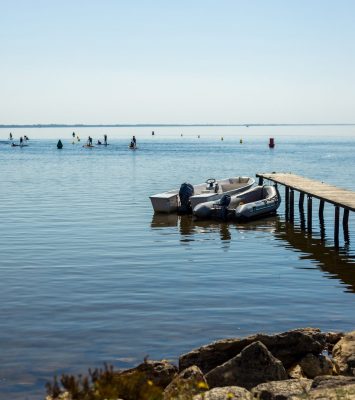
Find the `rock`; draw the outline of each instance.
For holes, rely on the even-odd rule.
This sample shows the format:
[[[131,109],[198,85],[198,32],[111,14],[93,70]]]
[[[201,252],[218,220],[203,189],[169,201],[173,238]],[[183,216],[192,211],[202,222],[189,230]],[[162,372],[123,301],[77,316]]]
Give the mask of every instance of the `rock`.
[[[289,377],[295,379],[299,379],[306,378],[305,374],[304,374],[300,365],[298,364],[296,364],[287,370],[287,372]]]
[[[322,355],[307,354],[299,363],[303,373],[306,377],[312,379],[320,375],[334,375],[336,372],[335,367],[329,357]]]
[[[214,388],[208,391],[201,395],[201,394],[194,396],[192,400],[252,400],[252,396],[250,392],[243,388],[236,386],[228,386],[226,387],[220,387]]]
[[[317,376],[313,381],[312,385],[312,389],[318,389],[331,388],[348,385],[353,384],[355,384],[355,377],[345,376]]]
[[[340,374],[349,375],[355,375],[355,331],[352,331],[344,336],[341,340],[337,342],[332,351],[333,357],[339,368]]]
[[[300,395],[290,396],[287,400],[306,400],[304,399],[311,400],[355,400],[355,385],[347,385],[349,386],[336,387],[338,388],[319,389],[311,390],[307,395],[307,397],[304,397],[304,395]]]
[[[286,369],[290,367],[304,357],[307,353],[320,354],[325,347],[325,336],[321,333],[319,329],[308,328],[298,329],[274,335],[257,334],[243,339],[238,338],[224,339],[199,348],[192,351],[181,356],[179,360],[179,370],[182,370],[192,365],[197,365],[201,370],[205,374],[220,365],[239,354],[243,349],[252,343],[258,341],[262,342],[275,357],[282,361]]]
[[[331,351],[335,344],[340,340],[341,340],[344,335],[345,335],[344,332],[328,332],[324,334],[328,350],[329,351]]]
[[[134,368],[120,372],[119,371],[119,376],[124,378],[131,377],[143,378],[140,380],[148,381],[152,382],[153,385],[164,389],[173,379],[177,374],[177,367],[171,364],[167,360],[157,361],[148,360]]]
[[[308,379],[289,379],[289,380],[270,382],[260,384],[254,388],[251,391],[255,398],[259,400],[286,400],[292,395],[307,394],[311,387],[312,381]]]
[[[176,376],[173,380],[165,389],[163,393],[163,400],[180,400],[191,399],[193,395],[200,394],[198,393],[205,392],[208,386],[204,376],[199,368],[195,366],[192,366],[181,372],[178,376]]]
[[[280,360],[276,359],[260,341],[251,344],[242,350],[240,354],[209,372],[206,376],[207,383],[211,388],[227,386],[239,386],[250,389],[261,383],[270,381],[283,380],[287,379],[287,374]]]

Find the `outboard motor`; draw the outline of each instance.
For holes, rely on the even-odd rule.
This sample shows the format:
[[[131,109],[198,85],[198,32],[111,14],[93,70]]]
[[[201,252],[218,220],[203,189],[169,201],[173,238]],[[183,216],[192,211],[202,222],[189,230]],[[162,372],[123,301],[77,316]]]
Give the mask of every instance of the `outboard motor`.
[[[219,217],[224,220],[228,219],[227,218],[228,211],[228,207],[231,201],[231,196],[227,194],[226,194],[222,196],[222,197],[219,201],[220,211],[219,209],[220,213]]]
[[[190,198],[194,193],[194,186],[188,183],[183,183],[180,188],[179,193],[180,205],[178,209],[179,213],[191,213],[192,209],[191,208]]]

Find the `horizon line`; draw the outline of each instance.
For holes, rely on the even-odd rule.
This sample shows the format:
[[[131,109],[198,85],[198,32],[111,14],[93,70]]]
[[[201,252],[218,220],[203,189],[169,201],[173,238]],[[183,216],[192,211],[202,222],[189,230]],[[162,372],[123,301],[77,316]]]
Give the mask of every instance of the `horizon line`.
[[[102,124],[81,124],[83,123],[69,124],[52,123],[48,124],[0,124],[0,129],[9,128],[59,128],[72,127],[76,128],[101,127],[171,127],[235,127],[239,126],[242,127],[271,126],[355,126],[355,123],[245,123],[241,124],[231,123],[176,123],[166,124],[162,123],[150,124]]]

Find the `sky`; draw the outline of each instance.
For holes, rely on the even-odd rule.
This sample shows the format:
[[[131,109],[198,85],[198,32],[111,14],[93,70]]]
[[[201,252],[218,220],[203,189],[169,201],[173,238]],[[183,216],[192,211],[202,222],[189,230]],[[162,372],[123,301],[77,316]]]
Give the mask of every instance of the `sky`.
[[[103,0],[0,0],[0,124],[71,123],[99,124],[172,123],[355,123],[355,0]]]

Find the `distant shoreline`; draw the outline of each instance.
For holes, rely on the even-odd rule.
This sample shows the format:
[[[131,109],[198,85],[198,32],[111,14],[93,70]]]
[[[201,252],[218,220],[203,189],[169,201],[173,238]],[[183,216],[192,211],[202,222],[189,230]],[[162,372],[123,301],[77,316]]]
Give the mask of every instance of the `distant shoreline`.
[[[0,124],[0,129],[19,128],[76,128],[107,127],[111,128],[116,127],[118,128],[123,127],[125,128],[130,127],[145,127],[149,128],[164,127],[258,127],[281,126],[287,127],[290,126],[355,126],[355,123],[286,123],[282,124],[274,123],[257,124],[253,123],[247,124],[203,124],[198,123],[194,124]]]

